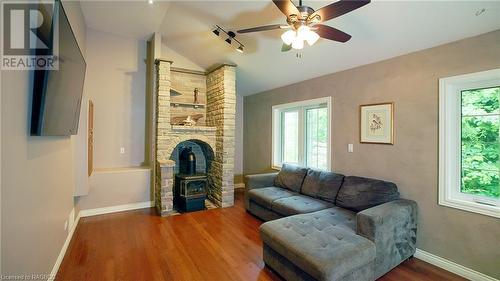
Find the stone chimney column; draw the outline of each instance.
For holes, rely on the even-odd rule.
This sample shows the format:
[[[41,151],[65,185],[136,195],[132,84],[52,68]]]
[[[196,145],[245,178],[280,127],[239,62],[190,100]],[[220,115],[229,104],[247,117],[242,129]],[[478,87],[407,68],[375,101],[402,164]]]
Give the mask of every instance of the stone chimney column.
[[[226,207],[234,205],[234,176],[235,120],[236,97],[235,80],[235,66],[224,64],[208,73],[207,78],[207,116],[206,120],[207,126],[212,126],[217,128],[216,133],[216,147],[215,158],[212,163],[213,172],[210,176],[210,181],[213,186],[210,190],[208,196],[213,202],[221,207]]]
[[[160,215],[165,216],[173,211],[173,174],[175,163],[169,159],[170,155],[167,155],[168,151],[168,135],[171,131],[170,118],[170,92],[171,84],[170,73],[171,61],[161,60],[156,60],[156,98],[155,131],[156,166],[155,169],[156,173],[155,180],[155,205]]]

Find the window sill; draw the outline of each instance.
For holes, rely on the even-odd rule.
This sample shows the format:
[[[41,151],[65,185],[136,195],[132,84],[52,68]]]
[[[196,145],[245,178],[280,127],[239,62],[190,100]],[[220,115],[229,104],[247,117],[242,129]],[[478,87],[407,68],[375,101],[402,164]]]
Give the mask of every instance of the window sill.
[[[273,165],[272,164],[271,169],[278,171],[282,170],[281,169],[281,166]]]
[[[496,206],[478,203],[464,200],[448,198],[439,198],[439,205],[459,209],[465,211],[476,213],[493,217],[500,218],[500,207]]]

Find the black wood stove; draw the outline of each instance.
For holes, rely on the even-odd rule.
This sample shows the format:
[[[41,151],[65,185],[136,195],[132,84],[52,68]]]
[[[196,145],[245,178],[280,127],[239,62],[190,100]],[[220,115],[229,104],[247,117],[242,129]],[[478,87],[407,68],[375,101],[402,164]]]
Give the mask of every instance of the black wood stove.
[[[205,205],[207,182],[207,175],[203,173],[196,173],[196,158],[191,147],[186,147],[181,150],[179,157],[179,174],[177,174],[175,178],[174,199],[174,203],[177,209],[182,212],[188,212],[201,210],[205,209]]]

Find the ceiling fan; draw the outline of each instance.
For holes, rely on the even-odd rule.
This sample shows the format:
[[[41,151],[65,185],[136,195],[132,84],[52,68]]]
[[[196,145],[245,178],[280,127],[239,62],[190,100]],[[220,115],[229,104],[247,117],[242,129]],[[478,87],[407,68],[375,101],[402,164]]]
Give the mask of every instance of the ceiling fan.
[[[302,5],[302,0],[299,0],[299,6],[295,6],[291,0],[272,0],[273,2],[287,18],[287,25],[276,24],[238,30],[237,33],[247,33],[281,29],[289,29],[280,36],[283,41],[282,51],[288,51],[292,49],[303,49],[305,40],[311,47],[320,37],[327,39],[344,43],[350,39],[351,35],[332,27],[321,24],[321,23],[350,12],[370,3],[370,0],[341,0],[323,7],[316,11],[310,7]]]

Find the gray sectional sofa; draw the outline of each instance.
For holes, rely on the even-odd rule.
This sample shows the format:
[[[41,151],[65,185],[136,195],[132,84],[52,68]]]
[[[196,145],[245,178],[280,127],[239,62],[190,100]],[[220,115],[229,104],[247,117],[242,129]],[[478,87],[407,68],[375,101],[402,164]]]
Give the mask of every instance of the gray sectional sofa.
[[[263,242],[263,253],[264,263],[287,280],[376,280],[416,252],[417,208],[416,202],[399,198],[398,190],[394,183],[378,180],[313,170],[285,164],[279,173],[260,174],[246,176],[245,205],[248,212],[268,222],[261,225],[260,231]]]

